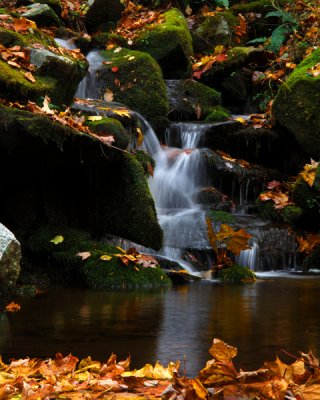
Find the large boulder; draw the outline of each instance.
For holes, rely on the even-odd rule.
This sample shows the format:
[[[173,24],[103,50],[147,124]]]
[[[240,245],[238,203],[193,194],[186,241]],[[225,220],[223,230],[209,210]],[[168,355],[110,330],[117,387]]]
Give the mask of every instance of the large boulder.
[[[20,273],[21,250],[19,243],[11,231],[8,230],[4,225],[0,223],[0,310],[4,307],[5,303],[8,299],[10,292],[15,286]]]
[[[105,24],[109,22],[115,22],[119,20],[121,16],[121,14],[124,9],[124,2],[120,0],[107,0],[109,1],[101,0],[90,0],[89,2],[90,6],[87,13],[85,22],[88,29],[91,30],[95,28],[99,28],[99,24]]]
[[[87,70],[87,61],[77,53],[64,49],[60,48],[46,35],[34,28],[34,34],[21,34],[4,28],[0,28],[0,44],[7,48],[9,55],[13,46],[20,46],[19,50],[19,54],[25,54],[24,58],[20,58],[14,60],[19,66],[10,64],[6,61],[12,61],[15,53],[6,60],[0,60],[0,97],[15,101],[25,101],[29,100],[36,101],[48,94],[54,104],[68,104],[72,101],[78,85],[81,80],[85,75]]]
[[[313,68],[318,66],[320,62],[320,49],[316,49],[311,55],[301,62],[289,77],[284,84],[282,84],[275,98],[273,105],[273,114],[277,121],[294,135],[297,141],[306,152],[315,159],[319,159],[320,155],[320,115],[319,111],[320,101],[320,75],[313,74]]]
[[[99,52],[102,58],[98,64],[95,72],[91,70],[96,80],[95,84],[98,91],[98,97],[122,103],[141,114],[152,123],[155,118],[165,116],[169,109],[166,88],[162,75],[161,70],[157,63],[149,54],[118,47],[115,49]]]
[[[174,120],[203,120],[215,111],[216,107],[221,104],[221,96],[216,90],[196,81],[188,79],[190,80],[167,80],[167,88],[170,105],[170,110],[169,117]]]
[[[41,4],[40,2],[38,3],[31,4],[25,7],[27,11],[21,12],[21,16],[37,23],[38,26],[60,26],[61,22],[58,16],[48,4]]]
[[[151,25],[147,28],[137,32],[137,36],[133,41],[132,48],[141,51],[149,53],[152,57],[156,59],[161,67],[164,77],[170,79],[180,78],[187,75],[187,71],[191,69],[190,57],[193,53],[192,44],[192,40],[185,17],[178,9],[173,8],[164,13],[164,22]]]
[[[154,203],[147,184],[145,172],[142,165],[134,155],[130,155],[119,148],[111,148],[102,144],[98,137],[103,134],[103,129],[114,129],[117,145],[124,147],[128,140],[129,133],[115,121],[106,118],[100,119],[104,126],[96,129],[97,136],[91,135],[53,121],[45,116],[0,105],[0,168],[10,172],[3,177],[3,184],[6,189],[6,196],[0,197],[0,218],[10,229],[14,230],[21,241],[27,240],[30,232],[46,223],[80,228],[92,233],[97,237],[109,233],[123,236],[130,240],[148,247],[159,249],[162,244],[162,232],[158,223]],[[91,115],[96,118],[96,113],[93,109]]]

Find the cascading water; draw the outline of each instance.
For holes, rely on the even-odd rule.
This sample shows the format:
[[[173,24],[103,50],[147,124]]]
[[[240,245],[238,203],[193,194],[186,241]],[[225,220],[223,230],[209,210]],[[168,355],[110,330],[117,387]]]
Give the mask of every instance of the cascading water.
[[[135,113],[140,122],[141,127],[144,133],[144,141],[141,147],[155,159],[156,165],[153,176],[149,180],[150,189],[154,198],[160,224],[164,233],[164,246],[158,254],[172,260],[177,261],[187,269],[193,271],[192,265],[182,258],[184,254],[188,250],[207,252],[210,248],[207,236],[207,231],[205,219],[206,210],[196,201],[200,191],[210,183],[206,172],[207,164],[201,146],[202,139],[208,130],[218,128],[221,123],[215,124],[184,122],[173,123],[165,136],[165,143],[162,147],[157,137],[148,122],[139,114]],[[254,270],[265,270],[271,268],[277,269],[288,266],[292,267],[296,265],[296,249],[291,238],[283,232],[278,232],[271,228],[261,229],[261,220],[259,220],[257,229],[253,226],[254,238],[251,250],[244,251],[237,259],[238,263],[249,267]],[[76,95],[79,98],[99,99],[101,97],[98,89],[97,72],[103,60],[98,51],[93,49],[87,56],[89,67],[88,74],[80,83]],[[249,179],[242,182],[238,201],[240,205],[247,202],[250,183]],[[58,39],[59,44],[67,48],[74,45]],[[208,256],[206,268],[210,269],[212,260]],[[279,243],[280,236],[282,245],[280,249],[271,243]]]

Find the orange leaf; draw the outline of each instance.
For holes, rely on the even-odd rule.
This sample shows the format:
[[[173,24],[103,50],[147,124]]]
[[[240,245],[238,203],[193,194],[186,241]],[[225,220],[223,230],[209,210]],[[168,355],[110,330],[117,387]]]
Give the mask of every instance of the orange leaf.
[[[5,311],[10,312],[16,312],[20,310],[21,308],[22,307],[18,304],[14,302],[11,302],[6,306]]]

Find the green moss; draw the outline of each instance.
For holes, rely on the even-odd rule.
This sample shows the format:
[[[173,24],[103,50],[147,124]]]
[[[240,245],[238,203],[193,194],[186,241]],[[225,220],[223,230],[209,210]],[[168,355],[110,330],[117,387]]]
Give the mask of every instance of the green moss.
[[[248,268],[238,265],[233,265],[235,266],[223,268],[213,273],[213,277],[227,283],[233,283],[231,284],[242,283],[250,283],[255,281],[256,279],[254,272]]]
[[[190,57],[193,53],[192,44],[192,40],[185,17],[177,8],[172,8],[164,14],[165,21],[162,23],[151,24],[139,32],[137,37],[134,41],[132,48],[140,51],[147,52],[159,62],[163,70],[165,77],[179,77],[174,74],[181,75],[191,68]],[[174,69],[176,72],[172,72]]]
[[[211,219],[213,223],[224,224],[231,224],[235,223],[235,218],[233,214],[228,212],[217,210],[218,211],[212,210],[214,211],[210,211],[208,214]]]
[[[158,223],[154,203],[145,177],[145,173],[139,161],[131,154],[123,153],[121,159],[117,165],[111,170],[106,170],[103,178],[106,186],[106,189],[101,200],[101,203],[104,210],[99,217],[104,225],[104,232],[109,232],[132,241],[158,250],[162,245],[162,231]]]
[[[287,206],[280,210],[280,214],[284,222],[293,225],[297,223],[303,215],[303,211],[301,207],[295,206],[291,205],[293,206]]]
[[[161,71],[155,60],[148,54],[136,51],[132,51],[127,49],[122,49],[116,53],[113,50],[100,52],[111,64],[103,65],[101,70],[97,71],[100,82],[101,96],[104,93],[106,88],[110,89],[114,96],[114,101],[122,103],[134,110],[139,112],[151,122],[155,118],[166,115],[169,109],[166,90]],[[112,67],[118,67],[117,72],[112,72]]]
[[[233,5],[230,9],[230,10],[235,16],[239,14],[256,13],[261,13],[263,14],[268,12],[274,9],[273,2],[270,0],[259,0],[250,2],[242,3],[238,3]]]
[[[136,150],[135,155],[136,159],[138,160],[142,167],[147,178],[148,177],[150,176],[150,166],[152,170],[155,166],[155,162],[154,160],[149,154],[142,150]]]
[[[120,121],[119,121],[114,118],[107,118],[105,117],[100,120],[94,121],[87,120],[86,123],[89,126],[90,130],[98,134],[108,134],[113,136],[115,140],[114,145],[119,148],[124,149],[128,148],[129,140],[129,136],[127,130],[123,126]]]
[[[320,194],[311,187],[300,177],[293,186],[291,194],[292,198],[296,205],[302,208],[306,214],[314,215],[315,218],[319,219],[319,210]]]
[[[113,257],[110,261],[102,261],[97,258],[88,259],[82,269],[86,284],[91,288],[99,290],[122,289],[136,289],[141,288],[143,289],[167,287],[171,286],[171,281],[159,267],[155,268],[145,268],[133,263],[126,266],[117,257]]]
[[[48,261],[50,265],[56,269],[56,276],[65,281],[70,282],[82,283],[91,288],[101,290],[120,289],[153,288],[165,287],[170,286],[170,281],[160,268],[145,268],[132,262],[127,266],[123,264],[119,258],[113,255],[120,253],[116,247],[91,240],[89,233],[80,230],[61,226],[46,226],[35,232],[30,238],[28,244],[29,251],[38,256]],[[55,244],[51,241],[56,235],[60,235],[64,238],[61,243]],[[85,260],[76,255],[80,252],[90,252],[90,257]],[[108,255],[112,257],[109,261],[103,261],[99,258],[103,255]],[[51,267],[51,276],[53,275]]]
[[[100,49],[104,50],[106,48],[106,44],[110,42],[111,42],[117,46],[128,47],[127,42],[125,38],[119,35],[107,32],[103,32],[93,36],[91,42],[91,47],[93,48]]]
[[[299,64],[284,84],[282,84],[275,98],[273,105],[273,113],[276,120],[293,134],[298,142],[307,153],[318,159],[320,152],[320,115],[318,106],[320,102],[320,76],[314,77],[308,70],[320,62],[320,49],[313,51],[313,53]]]
[[[229,111],[223,107],[222,106],[218,106],[214,108],[214,109],[205,119],[206,122],[218,122],[227,121],[230,117],[231,115]]]
[[[274,202],[271,200],[267,200],[269,201],[259,201],[257,202],[258,208],[258,212],[259,214],[263,219],[275,221],[279,220],[279,215],[278,211],[274,208]]]
[[[37,29],[33,29],[27,34],[21,34],[12,30],[7,29],[0,27],[0,43],[7,47],[12,47],[16,45],[25,47],[29,46],[34,43],[40,43],[45,46],[50,45],[54,45],[53,39],[49,36]]]
[[[9,99],[10,100],[31,100],[36,101],[39,97],[44,96],[47,94],[50,96],[54,89],[56,82],[55,78],[43,77],[37,77],[35,83],[31,82],[25,78],[21,70],[12,68],[6,63],[0,60],[0,97]]]

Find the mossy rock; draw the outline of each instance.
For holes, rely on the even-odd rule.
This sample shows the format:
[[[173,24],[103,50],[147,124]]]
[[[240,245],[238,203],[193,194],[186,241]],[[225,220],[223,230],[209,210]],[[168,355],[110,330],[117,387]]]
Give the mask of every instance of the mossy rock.
[[[112,43],[116,46],[119,47],[117,46],[128,47],[127,42],[125,38],[119,35],[113,33],[107,32],[102,32],[92,36],[90,47],[93,49],[99,49],[104,50],[106,47],[107,43]]]
[[[20,69],[15,69],[0,59],[0,97],[15,101],[26,101],[30,100],[37,101],[40,97],[44,97],[47,93],[50,97],[52,95],[57,84],[57,80],[49,77],[37,77],[35,84],[28,80]]]
[[[224,268],[217,270],[213,273],[213,278],[221,280],[222,282],[234,284],[243,283],[251,283],[255,281],[256,279],[254,272],[248,268],[244,266],[236,265],[233,266]]]
[[[119,102],[140,113],[152,123],[153,119],[167,114],[169,108],[165,84],[162,75],[160,68],[156,62],[149,54],[122,48],[117,53],[112,50],[100,52],[109,64],[102,64],[97,73],[99,92],[102,98],[106,90],[113,95],[113,100]]]
[[[92,289],[101,290],[119,289],[121,290],[154,289],[166,287],[171,287],[171,281],[160,267],[150,268],[145,268],[133,263],[129,263],[129,265],[124,265],[119,258],[114,257],[109,261],[103,261],[98,258],[88,259],[82,268],[82,272],[86,285]],[[114,254],[115,252],[119,252],[116,248],[108,250],[110,255]]]
[[[287,206],[280,210],[280,214],[284,222],[292,225],[296,225],[300,220],[303,216],[304,213],[302,208],[297,206],[291,205],[292,206]]]
[[[304,222],[312,225],[309,226],[316,228],[317,223],[319,227],[320,221],[320,193],[312,187],[309,186],[302,178],[298,178],[292,187],[291,196],[295,204],[303,210],[304,214]]]
[[[54,276],[66,283],[72,282],[87,286],[92,289],[102,290],[119,289],[136,289],[140,288],[144,289],[166,287],[170,286],[171,282],[160,268],[146,268],[132,262],[125,266],[121,261],[120,258],[114,255],[119,253],[119,249],[113,246],[92,240],[89,234],[81,230],[63,226],[46,226],[36,231],[29,239],[28,244],[29,251],[30,251],[39,258],[47,260],[50,266],[56,269],[55,273],[51,270],[51,276]],[[80,252],[89,252],[89,257],[84,260],[79,256],[76,255]],[[102,260],[100,257],[104,255],[111,257],[109,260]],[[59,237],[58,243],[54,245],[54,239]]]
[[[230,112],[225,108],[222,106],[215,106],[213,110],[205,119],[206,122],[221,122],[229,120],[229,119],[231,116]]]
[[[124,153],[120,161],[112,171],[105,171],[105,181],[106,189],[102,196],[103,211],[100,216],[105,232],[109,232],[115,235],[129,239],[133,241],[158,250],[162,247],[162,231],[158,223],[154,202],[145,178],[145,173],[140,163],[133,155]]]
[[[227,48],[232,44],[233,32],[234,28],[238,23],[237,18],[232,13],[227,11],[217,13],[213,16],[206,17],[196,29],[193,33],[193,39],[195,52],[200,52],[211,51],[216,46],[221,45]]]
[[[115,140],[114,145],[115,146],[121,149],[126,149],[129,144],[129,135],[127,131],[123,126],[120,121],[114,118],[104,118],[106,117],[96,120],[87,120],[86,124],[88,125],[91,131],[99,135],[100,134],[104,135],[108,134],[113,136]]]
[[[45,34],[38,29],[32,29],[32,31],[25,34],[21,34],[17,32],[7,29],[0,27],[0,43],[6,47],[20,46],[25,47],[32,47],[32,44],[39,43],[43,45],[44,47],[49,46],[54,46],[54,40],[49,36]]]
[[[19,7],[25,5],[29,5],[37,3],[42,4],[46,4],[51,7],[54,12],[58,15],[60,15],[62,8],[61,0],[18,0],[15,5]]]
[[[170,107],[170,112],[169,117],[174,120],[203,120],[216,110],[221,103],[221,97],[219,92],[212,88],[194,80],[172,80],[167,82]]]
[[[151,172],[155,167],[155,160],[147,153],[143,150],[136,150],[135,153],[135,158],[138,160],[142,167],[147,178],[148,177],[149,177]]]
[[[193,53],[192,44],[192,40],[185,17],[178,9],[173,8],[164,13],[164,23],[151,24],[139,32],[137,38],[133,40],[132,48],[141,51],[148,53],[157,60],[162,69],[164,77],[168,79],[179,78],[188,75],[191,70],[191,66],[190,57]]]
[[[124,3],[120,0],[107,0],[109,1],[101,0],[94,0],[89,2],[90,6],[86,14],[85,21],[86,26],[90,31],[94,30],[98,30],[101,28],[101,24],[104,24],[110,22],[117,22],[121,17],[122,12],[124,9]]]
[[[55,104],[68,104],[73,100],[75,92],[79,83],[86,73],[87,69],[87,64],[86,60],[80,60],[68,54],[63,55],[54,53],[54,52],[45,48],[56,45],[48,36],[41,34],[36,30],[33,35],[23,35],[4,29],[0,29],[0,43],[7,47],[18,45],[25,49],[26,48],[30,49],[30,62],[36,66],[36,70],[32,73],[36,81],[32,83],[24,76],[25,70],[13,68],[0,59],[0,96],[15,101],[36,101],[47,94]],[[33,48],[32,45],[38,42],[45,46],[41,49]]]
[[[312,54],[299,64],[286,81],[280,88],[274,100],[273,107],[273,114],[277,121],[294,135],[297,141],[306,152],[315,159],[319,159],[320,155],[320,115],[319,111],[320,97],[320,75],[316,76],[312,75],[311,69],[320,62],[320,49],[316,49]]]
[[[25,7],[28,10],[21,13],[21,16],[30,20],[34,21],[40,27],[60,26],[61,22],[58,16],[48,4],[41,4],[38,2]]]

